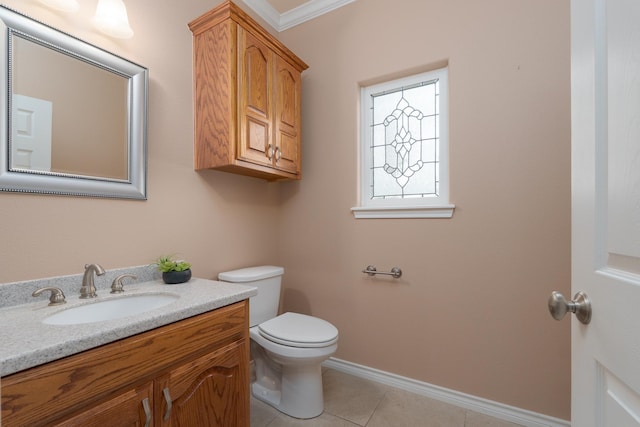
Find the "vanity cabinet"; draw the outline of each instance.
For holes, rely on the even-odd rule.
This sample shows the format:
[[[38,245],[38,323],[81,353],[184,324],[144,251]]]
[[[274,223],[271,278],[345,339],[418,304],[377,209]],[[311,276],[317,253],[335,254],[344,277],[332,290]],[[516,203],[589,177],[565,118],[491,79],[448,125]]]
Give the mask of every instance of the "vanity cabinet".
[[[301,178],[301,74],[308,66],[232,2],[227,1],[188,24],[193,34],[194,47],[195,120],[194,166],[196,170],[210,168],[272,180]]]
[[[249,426],[249,371],[248,304],[246,300],[207,313],[33,368],[2,378],[2,426],[8,426],[208,426]]]

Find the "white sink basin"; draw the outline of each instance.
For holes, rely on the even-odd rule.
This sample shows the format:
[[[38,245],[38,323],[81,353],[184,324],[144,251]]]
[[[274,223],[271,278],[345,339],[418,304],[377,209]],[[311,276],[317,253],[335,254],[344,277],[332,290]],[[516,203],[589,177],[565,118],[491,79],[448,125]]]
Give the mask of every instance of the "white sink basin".
[[[44,319],[43,323],[51,325],[69,325],[91,323],[112,320],[143,313],[158,308],[165,306],[179,299],[179,295],[162,293],[164,294],[143,294],[133,295],[99,301],[70,308],[51,315]]]

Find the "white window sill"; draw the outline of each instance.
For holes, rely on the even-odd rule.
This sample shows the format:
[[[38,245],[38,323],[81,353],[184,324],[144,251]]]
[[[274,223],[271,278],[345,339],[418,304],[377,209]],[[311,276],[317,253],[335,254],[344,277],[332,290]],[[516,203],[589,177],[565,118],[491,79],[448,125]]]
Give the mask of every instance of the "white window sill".
[[[392,218],[451,218],[456,205],[439,205],[437,206],[426,206],[404,207],[354,207],[351,209],[356,219]]]

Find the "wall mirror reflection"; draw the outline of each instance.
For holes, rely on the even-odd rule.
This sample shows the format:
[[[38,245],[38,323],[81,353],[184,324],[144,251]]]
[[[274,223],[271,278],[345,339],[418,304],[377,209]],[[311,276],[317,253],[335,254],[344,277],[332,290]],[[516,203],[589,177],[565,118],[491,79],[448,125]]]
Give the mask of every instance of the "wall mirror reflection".
[[[72,174],[124,180],[128,180],[128,153],[127,116],[127,100],[128,78],[77,59],[14,34],[12,38],[11,84],[12,92],[11,136],[11,168]],[[46,69],[46,76],[41,75]]]
[[[146,199],[146,123],[148,72],[145,68],[54,29],[4,7],[0,7],[2,34],[0,41],[3,51],[2,78],[2,137],[0,143],[0,190],[12,191],[142,199]]]

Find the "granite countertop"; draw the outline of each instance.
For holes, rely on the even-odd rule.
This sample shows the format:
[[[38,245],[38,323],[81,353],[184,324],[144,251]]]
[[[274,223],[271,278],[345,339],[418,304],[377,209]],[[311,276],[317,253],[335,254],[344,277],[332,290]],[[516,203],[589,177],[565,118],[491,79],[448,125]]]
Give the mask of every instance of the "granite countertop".
[[[78,294],[66,296],[67,304],[56,306],[47,306],[48,300],[0,308],[0,376],[4,376],[105,344],[222,307],[254,296],[257,292],[254,287],[196,278],[186,283],[175,285],[165,285],[160,279],[126,286],[123,294],[111,294],[105,289],[98,289],[98,298],[80,300]],[[144,313],[118,319],[74,325],[48,325],[41,322],[44,318],[56,312],[80,305],[111,299],[141,294],[164,294],[176,294],[180,296],[176,301],[162,307]]]

